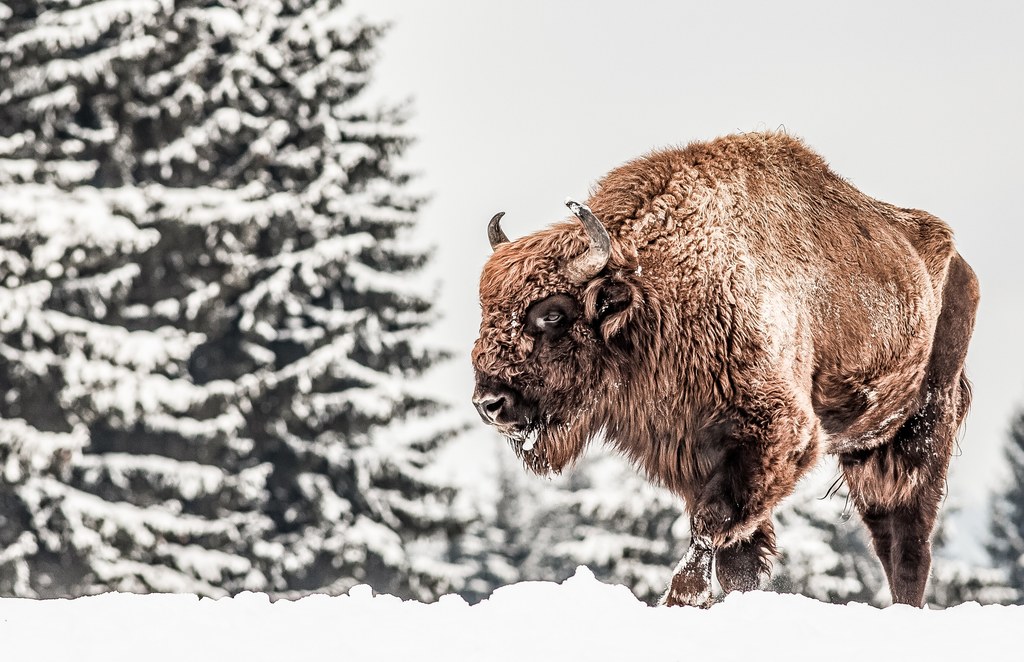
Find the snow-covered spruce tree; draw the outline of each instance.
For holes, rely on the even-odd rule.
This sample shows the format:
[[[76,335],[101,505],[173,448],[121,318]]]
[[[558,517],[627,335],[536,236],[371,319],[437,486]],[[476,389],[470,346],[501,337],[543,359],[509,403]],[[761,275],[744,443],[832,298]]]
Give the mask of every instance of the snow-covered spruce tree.
[[[454,539],[450,556],[467,575],[460,595],[472,604],[487,598],[496,588],[531,578],[540,580],[544,577],[530,577],[523,572],[523,563],[535,545],[530,537],[532,516],[538,505],[538,483],[533,481],[511,457],[511,453],[501,447],[497,460],[497,480],[492,483],[497,489],[490,495],[487,490],[465,491],[458,496],[463,499],[470,498],[474,501],[469,506],[477,515],[468,526],[465,534]]]
[[[513,567],[519,567],[521,579],[560,580],[572,575],[577,565],[587,564],[601,581],[621,583],[632,588],[639,598],[653,604],[660,598],[675,566],[688,546],[688,520],[680,500],[665,491],[653,487],[618,457],[609,453],[594,452],[565,476],[549,482],[529,481],[515,486],[520,492],[517,502],[535,504],[533,512],[522,519],[524,532],[502,539],[500,549]],[[827,602],[873,601],[884,584],[884,577],[857,520],[844,514],[846,498],[843,492],[824,498],[830,487],[828,466],[818,467],[775,512],[776,532],[780,556],[774,560],[769,590],[799,593]]]
[[[1011,604],[1019,598],[1020,593],[1008,585],[1008,573],[1006,567],[994,567],[967,561],[953,549],[953,542],[959,537],[955,527],[956,518],[959,508],[948,498],[940,514],[940,518],[933,540],[933,563],[928,587],[927,604],[938,607],[951,607],[970,601],[986,604]]]
[[[1016,414],[1011,426],[1010,433],[1005,445],[1004,452],[1009,473],[1009,479],[1004,490],[994,495],[992,507],[991,541],[988,546],[989,553],[996,567],[1005,570],[1008,574],[1008,586],[1017,592],[1017,600],[1024,600],[1024,408]]]
[[[354,18],[334,0],[170,0],[0,3],[0,466],[0,594],[34,596],[78,594],[107,590],[185,590],[213,596],[251,588],[283,594],[316,590],[336,592],[366,581],[379,590],[423,598],[450,589],[451,569],[438,562],[449,535],[463,524],[447,507],[453,491],[430,478],[429,465],[452,431],[433,415],[436,403],[407,385],[439,357],[415,338],[432,319],[429,298],[413,282],[426,254],[404,239],[420,202],[392,162],[408,142],[399,110],[363,108],[360,101],[379,28]]]
[[[879,592],[885,585],[883,572],[867,540],[863,525],[851,512],[853,507],[841,482],[833,482],[838,473],[834,460],[828,459],[801,480],[796,489],[775,511],[775,532],[780,555],[774,565],[770,587],[774,590],[801,594],[826,602],[838,603],[879,601]]]
[[[673,568],[687,548],[689,532],[681,501],[663,489],[654,487],[616,454],[596,447],[588,456],[564,476],[545,482],[529,479],[526,492],[518,498],[536,505],[526,520],[526,533],[516,538],[525,544],[510,548],[519,554],[518,562],[522,579],[560,581],[573,575],[577,565],[587,565],[601,581],[622,584],[632,589],[639,599],[655,605],[668,583]]]

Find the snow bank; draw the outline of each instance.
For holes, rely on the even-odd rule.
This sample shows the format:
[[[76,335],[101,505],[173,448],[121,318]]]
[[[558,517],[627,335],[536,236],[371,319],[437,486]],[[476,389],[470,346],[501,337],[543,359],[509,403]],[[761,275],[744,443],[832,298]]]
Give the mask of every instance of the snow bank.
[[[731,596],[705,612],[692,608],[649,608],[635,599],[626,587],[599,583],[586,568],[564,583],[530,582],[503,587],[479,605],[470,606],[456,596],[446,596],[433,604],[406,602],[392,596],[374,596],[368,586],[357,586],[345,597],[316,596],[272,603],[261,593],[214,600],[187,595],[147,595],[112,594],[69,600],[0,599],[0,655],[6,660],[276,660],[589,660],[743,660],[758,659],[801,660],[928,659],[932,660],[1001,659],[1019,649],[1024,623],[1024,606],[981,606],[971,603],[938,612],[897,606],[881,610],[860,604],[830,605],[799,596],[757,592]]]

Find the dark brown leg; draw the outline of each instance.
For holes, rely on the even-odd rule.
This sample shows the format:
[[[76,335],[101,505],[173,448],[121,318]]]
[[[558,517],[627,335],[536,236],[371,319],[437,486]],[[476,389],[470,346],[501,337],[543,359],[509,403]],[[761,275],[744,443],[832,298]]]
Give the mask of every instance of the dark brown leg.
[[[887,579],[892,576],[892,553],[893,539],[892,522],[889,513],[878,509],[864,507],[861,511],[861,518],[869,532],[872,544],[876,554],[880,561]]]
[[[700,488],[687,498],[691,514],[691,547],[677,569],[662,603],[706,606],[710,604],[712,563],[716,550],[737,549],[724,552],[725,568],[730,571],[729,590],[755,586],[764,567],[762,549],[773,548],[769,517],[779,501],[791,493],[796,482],[815,462],[819,452],[821,431],[816,421],[780,388],[751,398],[751,407],[693,441],[707,461],[707,469],[696,478]]]
[[[775,543],[773,527],[769,518],[760,526],[748,540],[718,549],[715,558],[716,575],[723,589],[727,593],[734,591],[744,592],[759,589],[762,580],[770,573],[771,557],[775,555]]]
[[[924,385],[919,397],[918,410],[905,421],[888,444],[864,451],[842,455],[840,460],[855,503],[871,534],[872,540],[888,579],[893,602],[922,606],[931,562],[931,536],[941,500],[955,436],[970,403],[970,386],[963,369],[978,301],[978,285],[973,272],[958,254],[951,261],[943,291],[943,305],[938,321]]]
[[[943,494],[944,481],[950,457],[955,426],[950,411],[955,411],[956,391],[947,387],[944,393],[932,386],[924,406],[902,425],[889,444],[865,452],[843,455],[840,460],[856,506],[871,534],[873,545],[887,577],[893,602],[922,606],[931,562],[930,538]]]
[[[898,509],[892,516],[894,528],[900,532],[895,535],[892,550],[892,569],[889,578],[893,602],[922,606],[928,577],[931,565],[931,544],[930,540],[938,508],[938,503],[931,507],[919,506],[915,509]]]

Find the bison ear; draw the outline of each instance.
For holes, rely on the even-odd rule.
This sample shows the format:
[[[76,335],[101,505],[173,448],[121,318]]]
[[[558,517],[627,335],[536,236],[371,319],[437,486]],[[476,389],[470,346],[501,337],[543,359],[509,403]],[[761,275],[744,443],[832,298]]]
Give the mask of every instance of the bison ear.
[[[592,326],[599,331],[603,339],[607,341],[618,335],[628,324],[635,309],[639,294],[634,284],[618,276],[600,278],[591,282],[584,294],[584,303],[585,315]]]

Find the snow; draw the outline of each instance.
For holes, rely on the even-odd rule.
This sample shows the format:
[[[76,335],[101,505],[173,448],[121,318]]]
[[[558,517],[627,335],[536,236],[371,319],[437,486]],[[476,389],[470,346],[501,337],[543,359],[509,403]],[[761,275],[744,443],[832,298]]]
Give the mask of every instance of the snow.
[[[8,41],[7,48],[11,51],[22,51],[43,43],[62,49],[70,49],[83,46],[94,41],[116,24],[131,19],[147,19],[159,13],[168,11],[170,3],[165,0],[101,0],[84,7],[45,12],[40,15],[35,27],[16,34]],[[0,10],[0,19],[4,11]]]
[[[159,238],[159,233],[151,229],[140,229],[128,219],[113,213],[101,190],[90,187],[80,187],[70,194],[50,185],[24,184],[17,187],[6,187],[0,202],[0,213],[6,221],[0,231],[0,240],[9,241],[15,238],[27,235],[35,240],[32,256],[32,267],[41,271],[49,265],[58,264],[73,247],[110,252],[142,252],[153,246]],[[68,177],[77,176],[69,172]]]
[[[26,473],[43,470],[53,462],[54,458],[79,451],[87,445],[88,439],[86,431],[80,427],[70,433],[46,432],[37,430],[21,419],[0,419],[0,448],[4,448],[7,459],[0,467],[0,479],[13,484],[21,480]]]
[[[759,659],[812,660],[914,659],[953,660],[1004,657],[1019,646],[1019,632],[1024,623],[1024,606],[981,606],[971,603],[942,611],[921,610],[900,606],[879,609],[860,604],[830,605],[799,596],[758,592],[731,595],[710,609],[649,607],[636,600],[624,586],[602,584],[583,566],[565,583],[525,582],[500,588],[475,607],[450,594],[429,605],[374,593],[368,585],[355,586],[343,597],[316,596],[271,602],[265,594],[249,593],[217,600],[186,595],[136,595],[112,593],[72,600],[0,599],[0,632],[6,659],[61,660],[136,660],[143,650],[147,660],[216,659],[272,660],[330,658],[361,660],[534,660],[714,659],[719,661]]]

